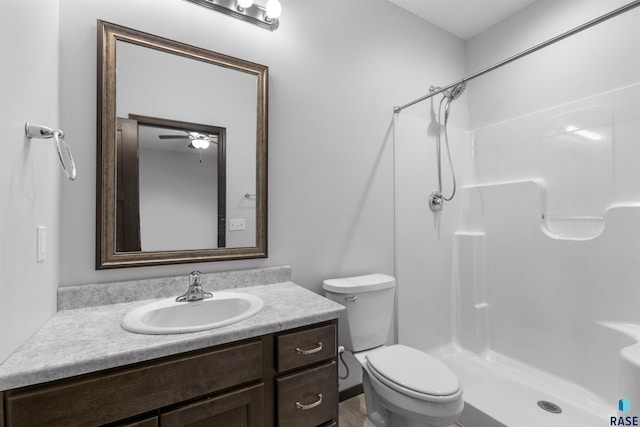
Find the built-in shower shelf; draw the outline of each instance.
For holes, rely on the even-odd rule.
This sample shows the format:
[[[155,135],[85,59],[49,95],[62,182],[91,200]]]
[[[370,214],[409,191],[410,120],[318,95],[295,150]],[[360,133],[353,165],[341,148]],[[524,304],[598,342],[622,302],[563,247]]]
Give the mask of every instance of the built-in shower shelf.
[[[548,234],[552,237],[560,239],[579,240],[585,240],[594,238],[602,233],[604,228],[605,216],[566,216],[542,214],[542,220]]]

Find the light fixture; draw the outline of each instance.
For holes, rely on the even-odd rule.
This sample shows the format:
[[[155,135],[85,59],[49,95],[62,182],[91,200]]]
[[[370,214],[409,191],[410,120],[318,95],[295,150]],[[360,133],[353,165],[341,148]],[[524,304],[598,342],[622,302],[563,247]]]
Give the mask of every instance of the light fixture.
[[[250,8],[253,4],[253,0],[237,0],[237,9],[239,12],[243,12],[245,9]]]
[[[282,10],[281,4],[280,4],[279,0],[268,0],[265,7],[265,20],[270,22],[275,21],[280,17]]]
[[[199,139],[193,139],[189,145],[191,147],[197,149],[207,149],[210,145],[210,143],[208,139],[203,139],[197,138]]]
[[[276,30],[279,25],[279,19],[282,9],[279,0],[268,0],[265,7],[255,4],[253,0],[186,0],[214,10],[272,31]]]

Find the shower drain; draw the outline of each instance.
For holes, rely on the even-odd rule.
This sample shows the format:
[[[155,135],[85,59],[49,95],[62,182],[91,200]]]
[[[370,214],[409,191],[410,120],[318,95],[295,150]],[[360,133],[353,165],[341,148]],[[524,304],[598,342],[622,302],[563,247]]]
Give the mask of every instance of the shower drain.
[[[544,410],[548,412],[556,414],[561,414],[562,410],[559,406],[551,402],[542,400],[537,402],[537,405]]]

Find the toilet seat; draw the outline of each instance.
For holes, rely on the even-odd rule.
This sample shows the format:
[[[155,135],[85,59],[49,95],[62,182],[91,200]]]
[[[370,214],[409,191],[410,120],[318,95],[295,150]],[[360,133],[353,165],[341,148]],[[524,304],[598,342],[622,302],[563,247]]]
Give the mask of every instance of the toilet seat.
[[[462,393],[461,385],[456,375],[443,363],[427,354],[403,345],[394,345],[374,351],[366,355],[367,365],[372,375],[385,385],[401,393],[424,401],[443,402],[450,402],[459,399]]]

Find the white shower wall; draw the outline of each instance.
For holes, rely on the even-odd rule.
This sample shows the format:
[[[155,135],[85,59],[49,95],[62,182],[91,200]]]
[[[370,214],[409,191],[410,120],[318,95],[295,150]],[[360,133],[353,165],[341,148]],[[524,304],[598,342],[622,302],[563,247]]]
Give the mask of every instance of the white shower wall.
[[[640,325],[640,143],[640,10],[636,9],[470,82],[465,95],[469,108],[470,131],[452,131],[456,170],[465,186],[459,197],[442,211],[439,237],[425,199],[434,184],[426,185],[435,170],[434,156],[423,151],[434,142],[423,134],[428,121],[401,113],[396,121],[396,219],[399,341],[429,351],[452,344],[481,356],[502,355],[586,389],[612,407],[623,392],[638,400],[638,385],[629,385],[629,374],[620,358],[620,350],[635,343],[633,326],[620,333],[623,325]],[[467,43],[469,74],[620,6],[627,1],[547,1],[540,1]]]
[[[466,182],[470,149],[470,133],[451,126],[449,133],[451,155],[455,166],[458,194],[451,202],[445,202],[443,212],[434,215],[429,208],[428,195],[438,187],[435,138],[429,132],[429,122],[422,117],[411,115],[409,111],[404,111],[397,115],[394,124],[395,153],[396,219],[396,274],[398,282],[397,297],[398,340],[402,343],[424,350],[440,346],[450,342],[452,331],[452,295],[451,291],[452,275],[453,234],[457,228],[462,198],[460,184]],[[451,177],[447,162],[443,160],[443,189],[446,196],[451,192]],[[452,110],[459,106],[453,105]]]

